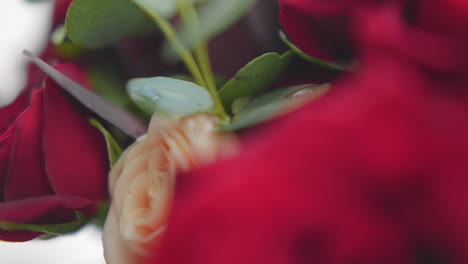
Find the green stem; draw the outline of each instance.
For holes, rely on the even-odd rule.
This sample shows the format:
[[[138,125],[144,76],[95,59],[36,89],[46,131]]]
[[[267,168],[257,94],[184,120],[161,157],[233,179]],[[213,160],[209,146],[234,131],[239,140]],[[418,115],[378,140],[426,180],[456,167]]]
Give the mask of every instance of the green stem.
[[[205,81],[196,63],[189,50],[181,43],[171,25],[166,20],[155,14],[151,12],[147,12],[144,8],[140,8],[145,12],[154,20],[170,43],[173,45],[176,50],[180,55],[183,61],[187,68],[194,78],[196,83],[202,87],[206,87]]]
[[[220,118],[224,120],[228,120],[229,118],[220,99],[218,95],[212,70],[208,52],[207,45],[205,41],[198,41],[197,45],[195,45],[194,50],[197,61],[206,84],[205,88],[209,91],[214,102],[217,113]],[[198,37],[200,36],[200,27],[197,15],[196,10],[192,2],[188,2],[185,0],[177,0],[179,12],[183,21],[187,25],[192,25],[193,30],[195,35]]]

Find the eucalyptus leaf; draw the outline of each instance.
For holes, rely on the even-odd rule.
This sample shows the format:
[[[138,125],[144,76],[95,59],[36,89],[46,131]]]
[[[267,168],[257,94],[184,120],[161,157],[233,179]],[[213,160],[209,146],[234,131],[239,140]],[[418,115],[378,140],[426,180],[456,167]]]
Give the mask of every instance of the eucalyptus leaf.
[[[243,17],[252,7],[256,2],[256,0],[206,0],[198,6],[197,10],[199,22],[199,30],[194,30],[193,23],[192,25],[180,24],[176,27],[176,33],[183,45],[191,49],[197,45],[224,31]],[[169,43],[166,43],[163,49],[164,57],[170,61],[174,61],[179,59],[179,55]]]
[[[237,97],[232,104],[231,108],[231,112],[234,114],[236,114],[238,113],[246,107],[251,100],[251,98],[249,97]]]
[[[130,0],[133,2],[146,12],[160,17],[165,19],[169,19],[174,16],[177,12],[177,0]],[[202,0],[186,0],[195,3],[202,2]]]
[[[57,235],[62,234],[73,232],[77,230],[87,223],[84,214],[78,211],[75,211],[76,219],[75,221],[59,224],[40,225],[21,223],[12,222],[4,221],[0,221],[0,229],[6,230],[19,231],[30,231],[41,232],[53,235]]]
[[[286,35],[283,31],[279,31],[279,34],[282,41],[296,54],[303,59],[312,63],[319,66],[330,69],[342,71],[349,71],[349,67],[346,66],[339,63],[333,63],[324,61],[310,56],[305,53],[296,46],[288,39]]]
[[[109,161],[112,167],[117,161],[122,153],[122,149],[113,136],[98,120],[94,119],[90,119],[90,123],[102,133],[106,141],[107,148]]]
[[[272,85],[281,76],[281,72],[285,69],[293,55],[293,52],[287,52],[282,55],[275,53],[267,53],[251,61],[236,73],[234,77],[230,80],[220,89],[219,94],[221,100],[226,110],[229,109],[236,98],[243,97],[255,96]]]
[[[102,48],[115,42],[126,36],[135,35],[139,35],[150,32],[155,29],[154,23],[150,20],[145,13],[128,0],[74,0],[69,6],[66,19],[66,26],[69,36],[76,44],[85,48],[92,49]]]
[[[302,97],[307,100],[311,100],[318,97],[326,92],[329,88],[329,84],[324,84],[322,85],[300,85],[276,90],[258,97],[253,100],[237,114],[232,119],[230,124],[225,127],[225,129],[233,130],[237,130],[261,123],[274,118],[291,110],[303,104],[305,101],[297,97]]]
[[[142,9],[151,14],[157,15],[165,19],[169,19],[170,18],[176,13],[177,9],[177,5],[175,0],[132,0],[132,2],[133,2],[142,8]]]
[[[154,77],[150,78],[138,78],[130,80],[127,84],[127,90],[132,100],[144,111],[149,114],[155,113],[169,116],[188,115],[198,113],[213,113],[214,103],[208,91],[201,87],[191,82],[165,77]]]

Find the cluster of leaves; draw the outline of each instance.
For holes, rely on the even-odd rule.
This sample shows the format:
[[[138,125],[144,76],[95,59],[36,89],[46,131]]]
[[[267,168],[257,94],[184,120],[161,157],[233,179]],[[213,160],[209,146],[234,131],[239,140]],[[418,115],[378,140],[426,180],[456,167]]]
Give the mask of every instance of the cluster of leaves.
[[[167,37],[161,49],[162,57],[170,61],[182,59],[193,76],[137,78],[127,82],[127,92],[134,103],[148,115],[156,114],[168,116],[190,115],[197,113],[211,113],[220,115],[226,129],[241,129],[271,118],[279,113],[290,93],[296,91],[297,87],[287,88],[283,92],[263,95],[263,99],[258,97],[276,82],[296,54],[312,62],[335,69],[340,66],[325,63],[309,57],[299,50],[282,35],[285,42],[291,47],[291,51],[281,54],[267,53],[253,60],[242,68],[230,80],[210,86],[210,79],[214,79],[211,70],[204,45],[209,39],[228,28],[246,14],[255,3],[255,0],[150,0],[115,0],[111,2],[104,0],[75,0],[69,8],[66,21],[66,30],[70,39],[79,46],[90,49],[98,49],[112,44],[124,37],[130,35],[153,34],[159,30]],[[180,23],[175,24],[169,21],[178,14]],[[190,57],[194,52],[197,60]]]
[[[213,37],[229,28],[247,13],[257,0],[74,0],[68,10],[65,24],[57,28],[52,36],[52,42],[63,56],[75,59],[91,50],[101,50],[116,43],[124,37],[161,34],[166,37],[160,49],[161,58],[167,62],[183,61],[191,75],[159,76],[125,80],[105,57],[99,59],[88,67],[89,76],[98,96],[84,89],[30,53],[25,52],[34,62],[76,99],[110,123],[111,126],[104,125],[96,119],[90,119],[91,124],[101,131],[107,142],[110,165],[114,164],[122,153],[122,149],[117,138],[126,136],[137,137],[144,132],[144,125],[135,116],[146,119],[154,114],[172,117],[202,113],[210,113],[218,115],[222,121],[221,128],[229,130],[243,129],[270,119],[283,113],[297,103],[295,96],[303,91],[315,98],[328,89],[328,85],[304,85],[289,87],[268,92],[269,88],[281,77],[295,57],[332,70],[347,70],[343,65],[325,62],[308,56],[290,42],[284,33],[280,32],[280,37],[290,50],[282,54],[271,52],[263,54],[246,64],[229,80],[215,77],[212,72],[206,44]],[[38,225],[4,222],[0,222],[0,228],[10,230],[28,230],[46,233],[45,238],[75,231],[82,227],[88,221],[81,212],[76,212],[76,221],[53,225]],[[106,214],[108,202],[103,202],[94,221],[101,225]],[[115,89],[121,86],[127,89]]]

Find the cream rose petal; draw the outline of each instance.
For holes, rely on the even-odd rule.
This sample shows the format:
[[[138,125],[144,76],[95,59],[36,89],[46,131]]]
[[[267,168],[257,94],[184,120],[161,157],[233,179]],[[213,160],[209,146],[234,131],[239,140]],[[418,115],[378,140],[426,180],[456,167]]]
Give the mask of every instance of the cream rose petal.
[[[145,136],[140,137],[133,145],[126,149],[119,160],[112,169],[109,176],[109,191],[111,195],[112,202],[103,232],[104,254],[108,264],[119,264],[144,263],[145,258],[153,254],[165,229],[171,204],[176,175],[177,171],[186,171],[219,159],[235,152],[238,147],[238,143],[233,134],[222,132],[217,129],[218,117],[201,114],[169,121],[155,116],[151,120],[148,132]]]

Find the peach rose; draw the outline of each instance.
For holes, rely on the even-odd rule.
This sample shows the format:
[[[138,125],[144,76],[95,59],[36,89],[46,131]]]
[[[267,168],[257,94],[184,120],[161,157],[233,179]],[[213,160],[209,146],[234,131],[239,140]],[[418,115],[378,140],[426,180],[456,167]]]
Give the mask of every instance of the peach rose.
[[[167,120],[154,116],[151,121],[148,133],[140,138],[132,145],[126,149],[111,171],[109,177],[109,191],[112,201],[103,232],[104,255],[107,262],[111,264],[126,263],[143,263],[156,247],[164,231],[171,203],[176,173],[182,171],[186,171],[214,161],[220,158],[233,153],[237,148],[238,142],[232,134],[223,133],[217,129],[218,117],[200,114],[175,120]]]

